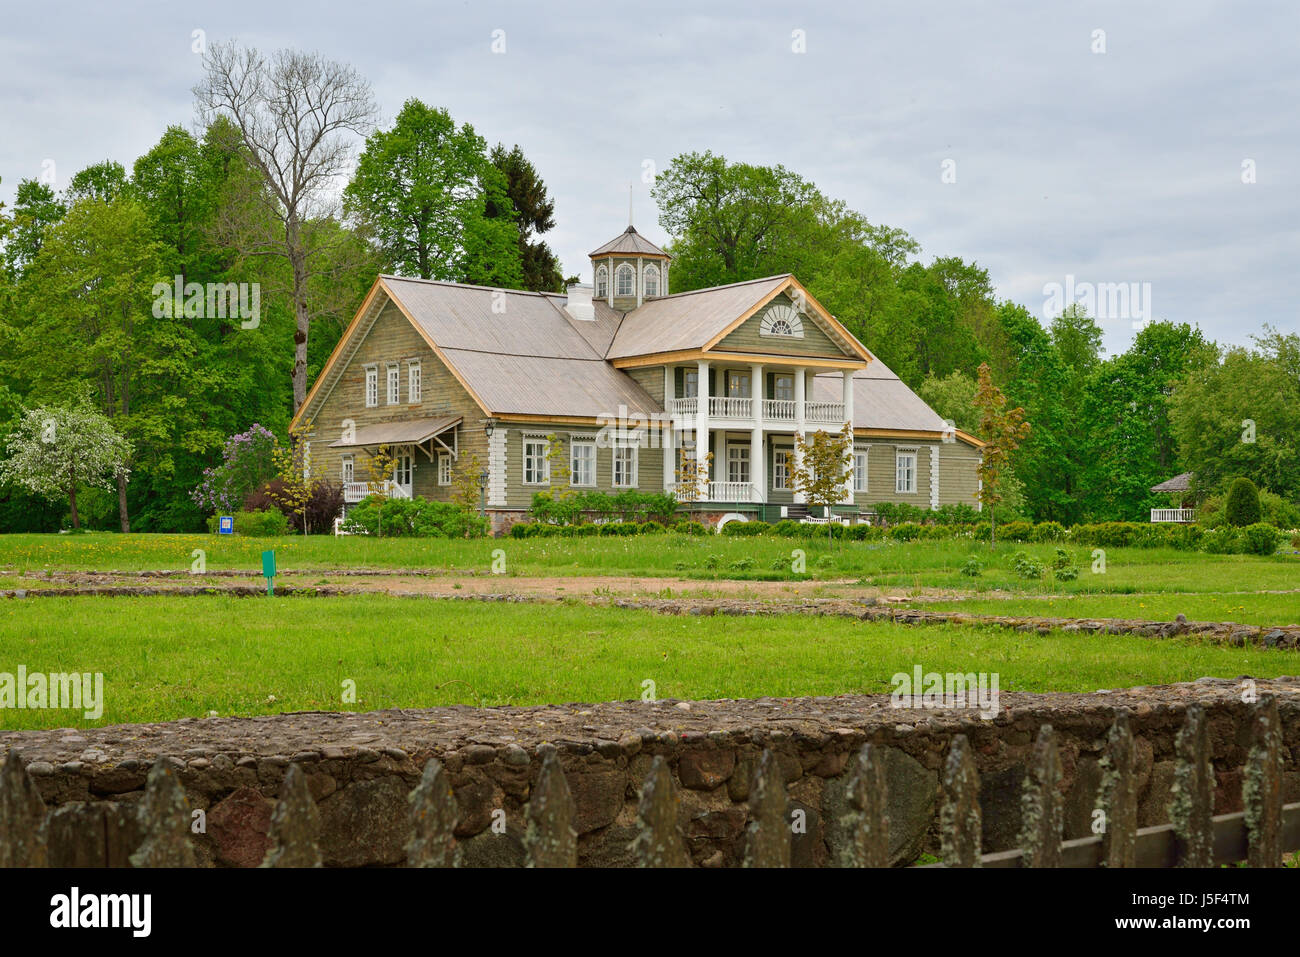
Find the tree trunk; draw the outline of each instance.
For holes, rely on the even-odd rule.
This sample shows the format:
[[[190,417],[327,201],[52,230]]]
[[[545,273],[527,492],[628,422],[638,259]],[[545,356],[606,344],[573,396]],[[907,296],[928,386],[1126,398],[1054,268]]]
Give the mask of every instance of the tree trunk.
[[[992,551],[995,548],[996,536],[996,519],[991,507],[990,508],[990,526],[991,536],[990,545]]]
[[[118,474],[117,482],[119,513],[121,530],[124,533],[129,533],[130,529],[126,491],[127,480],[125,475]]]
[[[79,530],[79,517],[76,499],[76,486],[74,481],[69,487],[69,499],[72,523],[73,530]]]
[[[307,275],[305,255],[296,226],[291,226],[288,232],[289,257],[292,269],[293,296],[296,327],[294,336],[295,354],[292,381],[295,415],[305,401],[307,390],[307,352],[309,328],[309,319],[307,299]]]

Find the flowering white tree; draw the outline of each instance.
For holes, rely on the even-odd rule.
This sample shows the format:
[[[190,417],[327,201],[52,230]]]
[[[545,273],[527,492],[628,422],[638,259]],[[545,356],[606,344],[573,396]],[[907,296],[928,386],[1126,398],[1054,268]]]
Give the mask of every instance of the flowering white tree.
[[[17,485],[32,493],[56,500],[66,496],[69,502],[73,527],[80,528],[76,494],[78,485],[111,489],[119,477],[129,475],[127,464],[132,451],[131,443],[115,430],[108,418],[88,408],[40,407],[26,412],[6,441],[8,458],[0,462],[0,483]]]

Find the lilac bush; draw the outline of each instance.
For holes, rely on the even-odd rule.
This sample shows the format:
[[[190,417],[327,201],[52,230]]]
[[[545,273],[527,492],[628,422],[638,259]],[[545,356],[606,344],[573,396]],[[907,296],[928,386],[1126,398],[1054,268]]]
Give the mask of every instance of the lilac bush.
[[[191,493],[191,497],[200,508],[211,514],[232,512],[242,508],[245,497],[276,475],[272,454],[279,444],[274,434],[256,422],[247,431],[230,436],[224,444],[221,464],[205,470],[199,484]]]

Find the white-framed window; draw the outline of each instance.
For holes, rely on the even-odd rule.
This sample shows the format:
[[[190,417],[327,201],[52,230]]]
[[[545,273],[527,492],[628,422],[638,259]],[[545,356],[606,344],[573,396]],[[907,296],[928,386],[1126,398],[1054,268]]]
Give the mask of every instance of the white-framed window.
[[[408,363],[408,403],[415,404],[422,402],[422,376],[421,361],[411,359]]]
[[[727,482],[745,483],[750,481],[750,449],[748,445],[728,445],[727,450]]]
[[[437,481],[439,486],[449,486],[452,480],[451,457],[451,453],[443,451],[438,454],[438,460]]]
[[[660,278],[659,268],[654,263],[646,266],[644,274],[644,293],[645,297],[659,296]]]
[[[917,489],[917,454],[915,450],[901,450],[896,453],[896,492],[902,494],[915,493]]]
[[[365,405],[368,407],[374,407],[378,405],[378,371],[377,366],[371,365],[365,367]]]
[[[793,452],[788,448],[778,448],[773,450],[772,490],[791,491],[791,483],[790,474]]]
[[[525,436],[523,442],[523,482],[527,485],[543,485],[549,483],[549,467],[547,459],[547,452],[550,444],[546,438]]]
[[[683,380],[683,389],[684,397],[697,397],[699,393],[699,376],[698,369],[689,369],[684,371]]]
[[[629,297],[635,295],[635,271],[631,265],[623,262],[615,271],[615,295],[619,297]]]
[[[410,487],[412,483],[413,471],[413,456],[409,453],[399,453],[396,457],[396,464],[394,472],[394,482],[398,485],[406,487]]]
[[[570,482],[572,486],[587,487],[594,487],[596,483],[596,443],[593,438],[570,438]]]
[[[730,371],[726,371],[726,396],[731,397],[751,397],[751,377],[749,372]]]
[[[350,454],[341,455],[341,479],[344,484],[354,482],[355,469],[354,464],[354,456]]]
[[[400,366],[396,363],[389,363],[387,366],[387,404],[390,405],[398,404],[400,400]]]
[[[601,265],[596,269],[595,276],[595,295],[599,298],[606,298],[608,295],[608,271],[606,265]]]
[[[793,401],[795,397],[795,383],[793,374],[780,373],[773,376],[773,399],[778,400],[782,400]]]
[[[637,446],[628,441],[620,440],[614,444],[612,449],[613,461],[613,486],[620,488],[635,488],[637,484]]]
[[[855,448],[853,452],[853,471],[852,476],[854,492],[868,492],[868,450],[864,448]]]

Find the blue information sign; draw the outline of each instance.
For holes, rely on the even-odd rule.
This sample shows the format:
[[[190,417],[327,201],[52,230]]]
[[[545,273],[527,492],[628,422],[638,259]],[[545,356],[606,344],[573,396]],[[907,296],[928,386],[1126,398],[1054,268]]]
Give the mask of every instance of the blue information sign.
[[[233,534],[233,516],[221,516],[219,519],[219,534]]]

